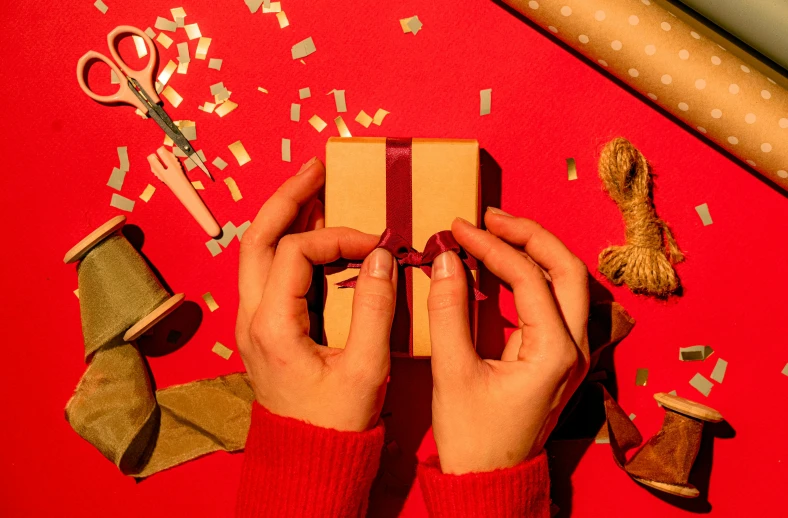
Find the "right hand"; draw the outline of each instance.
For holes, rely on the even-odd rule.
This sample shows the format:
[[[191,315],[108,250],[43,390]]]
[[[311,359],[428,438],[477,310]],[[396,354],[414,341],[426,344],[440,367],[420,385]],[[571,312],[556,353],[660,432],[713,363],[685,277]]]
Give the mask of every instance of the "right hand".
[[[586,266],[565,247],[559,239],[531,220],[511,216],[494,208],[485,214],[486,232],[461,219],[452,224],[453,236],[466,251],[484,263],[487,269],[512,287],[520,326],[509,338],[500,360],[482,360],[475,351],[469,330],[467,281],[462,261],[454,252],[445,252],[433,262],[431,288],[428,301],[432,353],[433,393],[433,429],[442,471],[451,474],[489,471],[513,466],[539,455],[563,408],[586,374],[589,361],[587,326],[589,307],[588,276]]]

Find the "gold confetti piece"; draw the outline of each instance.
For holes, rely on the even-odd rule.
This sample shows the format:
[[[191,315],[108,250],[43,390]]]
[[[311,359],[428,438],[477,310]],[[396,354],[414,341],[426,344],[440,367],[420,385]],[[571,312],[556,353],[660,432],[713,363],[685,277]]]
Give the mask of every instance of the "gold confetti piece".
[[[705,203],[695,207],[695,209],[700,217],[704,226],[711,225],[713,222],[709,212],[708,205]]]
[[[179,126],[178,126],[181,132],[187,140],[192,141],[197,139],[196,129],[196,125],[195,121],[185,120],[180,122]]]
[[[690,380],[689,384],[698,391],[705,396],[708,397],[713,387],[713,385],[709,380],[699,373],[696,373],[694,377]]]
[[[135,35],[132,36],[136,49],[139,58],[145,57],[148,53],[147,47],[145,41],[142,37]]]
[[[178,55],[178,59],[179,63],[190,63],[190,58],[189,51],[187,42],[177,43]]]
[[[214,110],[221,117],[223,117],[238,107],[238,105],[232,101],[227,100]]]
[[[379,126],[381,125],[383,120],[390,112],[387,111],[382,109],[378,109],[373,117],[373,124]]]
[[[423,26],[422,21],[421,23],[417,16],[412,16],[407,23],[407,25],[411,33],[415,35],[420,31]]]
[[[282,160],[286,162],[290,162],[291,160],[290,140],[288,139],[284,139],[283,137],[282,142]]]
[[[577,179],[577,173],[575,159],[571,158],[566,159],[568,174],[568,181],[572,181]]]
[[[294,60],[302,58],[307,56],[315,52],[316,48],[313,41],[311,37],[310,37],[292,46],[291,51],[292,57]]]
[[[673,390],[668,393],[675,396],[677,396],[677,391],[675,390]]]
[[[215,101],[218,105],[226,101],[230,97],[231,93],[225,89],[219,93],[215,95]]]
[[[191,183],[194,189],[197,190],[204,190],[204,186],[201,181],[192,181]]]
[[[782,371],[781,372],[783,375],[788,376],[788,363],[786,363],[786,364]]]
[[[173,147],[173,152],[174,156],[179,158],[183,158],[187,157],[186,153],[178,147]]]
[[[291,106],[291,110],[290,117],[291,121],[298,122],[300,121],[300,111],[301,105],[297,103],[292,103]]]
[[[187,15],[183,7],[176,7],[178,8],[174,8],[170,9],[173,19],[180,18],[185,18]]]
[[[402,29],[404,33],[410,33],[411,31],[409,24],[410,21],[412,17],[407,17],[409,18],[404,18],[399,20]]]
[[[224,179],[224,181],[228,188],[234,201],[236,202],[240,201],[243,197],[235,181],[232,177],[228,177]]]
[[[245,232],[249,227],[251,225],[251,221],[247,221],[242,224],[236,228],[236,238],[237,236],[239,242],[241,241],[242,237]]]
[[[171,32],[175,32],[177,28],[177,24],[175,22],[162,17],[157,17],[156,24],[155,22],[155,27],[160,30]]]
[[[636,372],[636,378],[635,382],[636,386],[645,386],[647,385],[649,370],[645,368],[638,368]]]
[[[167,99],[171,103],[174,108],[176,108],[182,103],[183,99],[172,87],[168,85],[160,94]]]
[[[233,223],[230,221],[222,227],[222,232],[221,239],[218,240],[219,244],[224,248],[227,248],[232,241],[236,234],[237,229]]]
[[[119,160],[119,169],[123,171],[129,171],[129,162],[128,155],[127,146],[122,146],[117,148],[117,152]]]
[[[156,41],[162,45],[165,49],[169,49],[173,42],[173,41],[169,36],[162,32],[156,37]]]
[[[230,358],[233,353],[233,351],[217,341],[213,347],[211,351],[226,360]]]
[[[143,119],[147,119],[148,117],[149,116],[145,113],[144,113],[139,109],[135,109],[135,113]]]
[[[263,5],[266,9],[270,9],[271,5],[271,0],[263,0]]]
[[[366,128],[369,128],[370,124],[373,122],[373,118],[371,117],[362,110],[361,110],[355,119],[356,123],[357,122]]]
[[[334,120],[336,126],[338,130],[341,137],[347,138],[352,136],[347,126],[341,116],[337,116]]]
[[[636,414],[632,413],[630,413],[629,416],[628,416],[631,421],[634,421],[635,417],[636,419]]]
[[[322,132],[326,127],[327,123],[321,119],[318,115],[313,115],[308,121],[318,132]]]
[[[722,383],[727,370],[728,362],[720,358],[719,358],[710,376],[710,378],[718,383]]]
[[[212,58],[211,58],[209,62],[208,68],[216,70],[220,70],[222,65],[222,59]]]
[[[213,257],[214,257],[222,252],[222,248],[221,247],[217,241],[213,239],[212,239],[205,243],[212,256]]]
[[[205,102],[204,106],[200,107],[200,109],[201,109],[207,113],[212,113],[215,109],[217,105],[214,103],[209,102]]]
[[[491,113],[491,89],[485,89],[480,91],[480,116],[487,115]]]
[[[96,1],[94,5],[102,14],[106,14],[108,10],[108,6],[101,0],[96,0]]]
[[[172,75],[176,71],[177,67],[176,63],[171,60],[169,60],[167,64],[159,75],[158,80],[162,85],[166,85]]]
[[[242,166],[251,161],[251,159],[240,140],[229,145],[228,147],[238,162],[239,166]]]
[[[183,28],[185,24],[185,17],[175,17],[174,20],[178,28]]]
[[[299,98],[303,100],[304,99],[311,97],[311,92],[309,87],[307,87],[299,89]]]
[[[201,37],[199,40],[195,53],[195,59],[205,60],[212,40],[211,38]]]
[[[183,26],[190,41],[201,37],[201,33],[197,23],[190,24]]]
[[[339,90],[333,89],[335,90],[330,91],[327,95],[333,94],[334,96],[337,112],[342,113],[347,112],[345,97],[345,90]]]
[[[180,74],[187,74],[188,68],[189,63],[179,63],[177,69],[177,73]]]
[[[153,185],[149,184],[148,185],[140,195],[139,198],[146,203],[150,201],[151,198],[155,192],[156,188]]]
[[[257,11],[263,3],[264,0],[245,0],[245,2],[247,6],[252,14],[256,13]]]
[[[144,31],[149,38],[154,39],[156,36],[156,32],[150,27],[149,27]]]
[[[73,292],[73,293],[76,297],[77,298],[79,299],[79,289],[75,289]]]
[[[257,90],[263,93],[267,94],[269,93],[267,89],[260,87],[258,87]]]
[[[120,79],[117,75],[114,70],[110,69],[111,75],[111,79],[110,77],[111,83],[112,84],[120,84]]]
[[[202,295],[202,297],[208,308],[212,312],[216,311],[219,307],[210,291],[206,293]]]
[[[106,185],[118,191],[122,190],[122,186],[127,172],[118,168],[113,168],[111,175]]]
[[[267,13],[277,13],[281,12],[281,2],[272,2],[264,1],[262,13],[266,14]],[[268,3],[270,5],[267,7]]]
[[[175,146],[174,145],[174,143],[172,139],[167,135],[166,134],[164,140],[163,145],[169,147]]]
[[[159,94],[160,94],[164,88],[164,84],[158,81],[156,81],[155,85],[155,89],[158,95]]]
[[[223,82],[219,82],[210,86],[210,93],[213,95],[217,95],[226,90],[223,84]]]
[[[134,207],[135,202],[116,193],[113,193],[110,205],[111,206],[127,212],[132,212]]]
[[[217,157],[213,160],[212,165],[220,170],[224,170],[227,166],[228,164],[222,158],[218,157]]]
[[[289,21],[284,11],[280,11],[276,15],[280,28],[285,28],[289,26]]]
[[[682,348],[679,348],[679,361],[703,361],[714,353],[714,350],[709,346],[700,345]]]

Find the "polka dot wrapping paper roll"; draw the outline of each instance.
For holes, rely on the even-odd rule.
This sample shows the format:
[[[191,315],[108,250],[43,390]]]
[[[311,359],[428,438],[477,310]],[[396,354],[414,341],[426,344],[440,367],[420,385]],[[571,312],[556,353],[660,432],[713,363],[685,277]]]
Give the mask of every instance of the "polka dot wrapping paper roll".
[[[703,30],[687,23],[685,16],[678,18],[655,0],[599,0],[592,2],[581,0],[503,0],[509,5],[659,106],[784,189],[788,192],[788,90],[760,71],[769,69],[747,62],[706,37]]]

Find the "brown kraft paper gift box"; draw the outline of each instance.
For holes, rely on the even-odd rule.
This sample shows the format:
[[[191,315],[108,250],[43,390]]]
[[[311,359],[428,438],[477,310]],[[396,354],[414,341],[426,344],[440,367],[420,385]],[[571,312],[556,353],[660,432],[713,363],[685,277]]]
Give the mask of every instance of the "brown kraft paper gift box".
[[[452,221],[459,216],[479,226],[479,148],[477,140],[433,139],[388,139],[381,137],[345,138],[333,137],[328,140],[326,154],[325,221],[327,227],[348,227],[379,236],[387,227],[395,228],[401,218],[397,218],[410,202],[412,218],[412,248],[422,252],[429,238],[437,232],[451,229]],[[398,300],[391,345],[392,354],[396,356],[431,357],[427,302],[431,281],[424,271],[411,267],[399,270]],[[326,267],[326,297],[324,309],[324,328],[326,343],[329,347],[344,348],[348,337],[351,317],[353,289],[341,288],[336,284],[358,275],[358,268]],[[410,152],[410,199],[402,203],[396,203],[406,190],[391,188],[392,171],[399,171],[389,162],[399,142],[399,152]],[[405,290],[405,270],[411,270],[412,288],[412,315],[404,314],[402,297]],[[412,348],[401,332],[396,340],[397,329],[406,329],[410,324],[412,332]],[[470,315],[475,337],[476,304],[470,296]],[[472,279],[477,282],[477,271],[471,271]],[[398,174],[395,183],[403,178]]]

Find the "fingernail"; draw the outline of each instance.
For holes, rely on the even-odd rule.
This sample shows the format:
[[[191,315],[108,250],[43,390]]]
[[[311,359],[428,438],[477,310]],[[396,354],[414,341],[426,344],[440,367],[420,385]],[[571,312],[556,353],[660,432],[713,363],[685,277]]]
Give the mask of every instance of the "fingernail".
[[[387,250],[380,248],[376,248],[372,253],[369,265],[369,274],[374,277],[389,280],[393,278],[393,272],[394,264],[393,257]]]
[[[487,210],[492,213],[498,215],[506,216],[508,217],[512,217],[512,215],[498,208],[489,206],[491,207],[487,207]]]
[[[457,217],[456,220],[466,225],[472,226],[476,227],[475,226],[465,219],[461,217]]]
[[[315,163],[317,159],[317,157],[312,157],[310,160],[303,164],[299,170],[295,175],[299,175],[306,171],[309,167]]]
[[[433,262],[432,273],[432,280],[438,280],[446,278],[450,276],[454,273],[454,263],[453,259],[450,255],[450,252],[444,252],[437,257]]]

